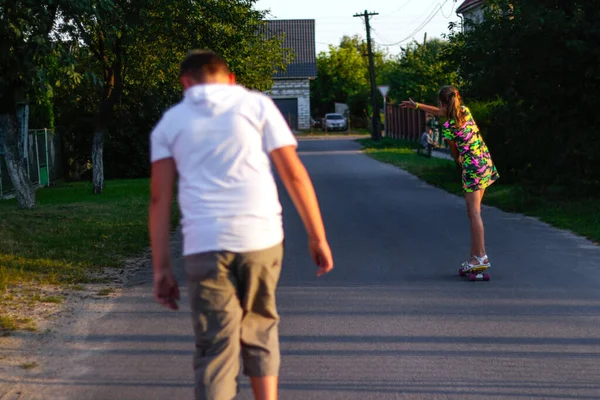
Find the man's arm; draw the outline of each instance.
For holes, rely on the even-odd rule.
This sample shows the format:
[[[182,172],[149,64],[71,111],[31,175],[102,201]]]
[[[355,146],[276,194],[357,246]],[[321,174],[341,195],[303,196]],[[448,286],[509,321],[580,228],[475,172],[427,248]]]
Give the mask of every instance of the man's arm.
[[[173,192],[176,175],[176,168],[173,158],[165,158],[152,163],[151,174],[151,197],[149,211],[149,228],[152,251],[154,278],[154,292],[156,300],[161,304],[174,310],[178,308],[176,301],[179,300],[179,289],[173,276],[170,255],[170,235]]]
[[[303,222],[307,232],[309,240],[309,248],[314,261],[319,267],[318,276],[323,275],[333,269],[333,261],[330,248],[327,242],[325,230],[315,191],[309,176],[304,166],[297,155],[295,146],[287,146],[277,149],[271,152],[271,159],[291,198]]]

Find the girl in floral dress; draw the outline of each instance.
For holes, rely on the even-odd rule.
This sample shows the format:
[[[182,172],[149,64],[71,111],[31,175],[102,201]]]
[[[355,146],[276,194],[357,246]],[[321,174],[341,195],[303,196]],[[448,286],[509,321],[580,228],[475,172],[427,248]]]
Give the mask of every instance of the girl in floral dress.
[[[492,161],[490,153],[469,110],[462,102],[461,96],[456,88],[452,86],[445,86],[440,90],[438,98],[439,107],[430,106],[414,102],[412,99],[402,102],[401,107],[419,110],[448,119],[442,128],[443,137],[448,143],[453,156],[462,168],[462,184],[466,200],[471,232],[471,251],[469,260],[463,262],[463,270],[466,272],[474,268],[491,265],[485,249],[484,230],[483,221],[481,217],[481,202],[486,189],[500,177]]]

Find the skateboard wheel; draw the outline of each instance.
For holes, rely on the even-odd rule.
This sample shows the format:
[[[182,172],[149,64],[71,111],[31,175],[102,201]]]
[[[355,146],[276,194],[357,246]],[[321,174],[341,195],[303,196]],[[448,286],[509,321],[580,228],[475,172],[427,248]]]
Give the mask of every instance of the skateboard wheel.
[[[475,273],[471,273],[470,275],[469,273],[469,281],[476,281],[477,279],[477,275]]]
[[[487,274],[483,274],[483,280],[486,281],[490,281],[491,277],[490,278],[490,274],[486,273]]]
[[[459,276],[463,277],[467,275],[467,274],[462,268],[458,270]]]

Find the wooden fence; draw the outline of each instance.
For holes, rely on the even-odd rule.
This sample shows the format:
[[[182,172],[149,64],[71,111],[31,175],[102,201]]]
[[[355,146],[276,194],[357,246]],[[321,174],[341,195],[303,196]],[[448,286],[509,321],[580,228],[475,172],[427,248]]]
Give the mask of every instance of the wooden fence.
[[[414,141],[419,141],[426,128],[426,116],[424,112],[403,108],[396,104],[386,104],[386,117],[385,136],[397,139],[402,139]]]

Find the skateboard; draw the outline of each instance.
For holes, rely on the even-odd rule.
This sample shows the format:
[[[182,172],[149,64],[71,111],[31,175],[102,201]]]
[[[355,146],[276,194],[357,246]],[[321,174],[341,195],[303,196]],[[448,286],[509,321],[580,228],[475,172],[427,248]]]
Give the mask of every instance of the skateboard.
[[[463,277],[468,275],[469,281],[489,281],[491,277],[489,273],[485,272],[489,267],[484,266],[480,266],[482,267],[477,267],[472,269],[466,272],[463,268],[459,269],[459,276]]]

